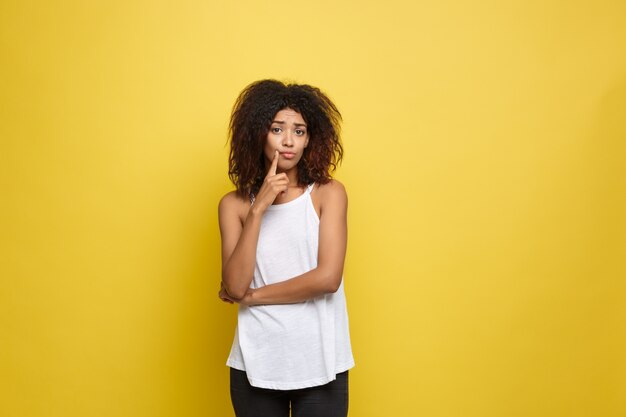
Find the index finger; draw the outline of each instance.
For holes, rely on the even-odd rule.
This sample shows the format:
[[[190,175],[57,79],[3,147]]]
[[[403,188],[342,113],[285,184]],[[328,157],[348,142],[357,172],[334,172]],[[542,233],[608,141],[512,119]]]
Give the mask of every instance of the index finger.
[[[278,158],[279,154],[277,150],[276,150],[271,164],[267,174],[268,178],[270,176],[276,175],[277,166],[278,162]]]

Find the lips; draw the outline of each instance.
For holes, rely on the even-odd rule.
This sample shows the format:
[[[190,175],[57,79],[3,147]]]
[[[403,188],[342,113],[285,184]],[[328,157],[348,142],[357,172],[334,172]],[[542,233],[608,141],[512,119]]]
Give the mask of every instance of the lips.
[[[295,157],[295,153],[289,152],[281,152],[280,155],[286,159],[291,159]]]

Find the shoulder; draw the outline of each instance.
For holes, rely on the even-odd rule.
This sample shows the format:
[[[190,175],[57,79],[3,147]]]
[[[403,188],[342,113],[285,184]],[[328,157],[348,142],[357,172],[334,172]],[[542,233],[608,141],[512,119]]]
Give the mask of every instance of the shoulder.
[[[226,194],[221,198],[218,206],[218,210],[220,217],[226,214],[238,213],[239,215],[249,207],[249,203],[250,202],[238,195],[236,191],[231,191]]]
[[[331,179],[328,183],[324,184],[319,184],[317,190],[319,200],[322,207],[330,205],[336,206],[339,205],[347,205],[347,193],[344,185],[339,181],[335,179]]]
[[[340,181],[335,179],[331,179],[328,183],[324,184],[318,184],[318,192],[321,196],[323,194],[327,196],[336,197],[347,197],[347,193],[344,185]]]

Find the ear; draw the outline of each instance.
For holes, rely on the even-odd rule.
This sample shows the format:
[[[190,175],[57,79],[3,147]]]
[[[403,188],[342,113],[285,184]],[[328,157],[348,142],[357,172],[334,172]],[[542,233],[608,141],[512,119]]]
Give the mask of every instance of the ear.
[[[308,134],[305,142],[304,147],[305,149],[308,145],[309,141],[309,137]]]

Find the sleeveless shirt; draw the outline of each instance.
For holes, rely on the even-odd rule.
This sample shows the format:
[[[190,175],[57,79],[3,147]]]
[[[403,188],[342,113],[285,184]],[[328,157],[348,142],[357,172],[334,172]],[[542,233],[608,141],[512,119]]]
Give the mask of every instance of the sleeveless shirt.
[[[280,390],[298,389],[326,384],[336,378],[336,374],[352,368],[354,364],[350,340],[343,277],[337,292],[322,295],[299,303],[249,306],[239,305],[237,326],[227,365],[233,368],[245,371],[251,386]],[[256,288],[290,279],[307,272],[317,267],[319,228],[319,220],[310,195],[314,184],[310,184],[302,195],[286,203],[269,206],[262,217],[256,253],[256,263],[251,288]]]

